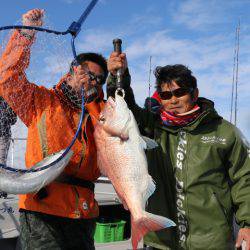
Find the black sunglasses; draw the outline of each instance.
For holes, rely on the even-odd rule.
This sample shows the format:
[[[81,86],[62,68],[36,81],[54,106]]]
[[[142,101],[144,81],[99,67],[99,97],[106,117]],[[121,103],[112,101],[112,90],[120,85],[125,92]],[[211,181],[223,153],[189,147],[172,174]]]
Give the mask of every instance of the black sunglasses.
[[[193,90],[193,88],[188,88],[183,87],[176,89],[172,91],[162,91],[158,92],[161,99],[164,100],[168,100],[172,98],[172,96],[174,96],[178,98],[179,97],[181,97],[192,92]]]
[[[97,84],[102,85],[104,84],[104,75],[97,75],[94,73],[90,71],[86,72],[86,73],[89,77],[91,81],[96,81]]]

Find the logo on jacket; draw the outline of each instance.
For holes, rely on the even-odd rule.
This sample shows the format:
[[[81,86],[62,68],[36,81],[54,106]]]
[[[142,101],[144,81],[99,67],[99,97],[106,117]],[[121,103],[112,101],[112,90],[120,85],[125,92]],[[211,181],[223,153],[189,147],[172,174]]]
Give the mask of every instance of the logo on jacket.
[[[186,132],[182,131],[179,134],[179,139],[177,147],[176,158],[176,196],[177,214],[178,228],[179,238],[179,242],[181,246],[184,245],[187,238],[187,232],[188,222],[186,217],[185,206],[184,207],[186,196],[185,198],[184,187],[184,181],[183,176],[184,162],[186,157],[187,149],[187,139]]]
[[[221,137],[213,136],[202,136],[201,138],[201,142],[205,144],[219,144],[226,145],[226,139]]]

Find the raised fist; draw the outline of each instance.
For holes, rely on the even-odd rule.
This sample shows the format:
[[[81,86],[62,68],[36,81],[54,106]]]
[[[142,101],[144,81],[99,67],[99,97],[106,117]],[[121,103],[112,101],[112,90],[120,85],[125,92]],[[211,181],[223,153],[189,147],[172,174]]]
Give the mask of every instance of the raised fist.
[[[44,11],[43,9],[33,9],[31,10],[30,10],[22,16],[22,21],[23,25],[28,26],[41,26],[43,25],[43,21]],[[26,35],[30,37],[33,37],[36,32],[35,30],[27,30],[25,29],[21,31],[23,35]]]

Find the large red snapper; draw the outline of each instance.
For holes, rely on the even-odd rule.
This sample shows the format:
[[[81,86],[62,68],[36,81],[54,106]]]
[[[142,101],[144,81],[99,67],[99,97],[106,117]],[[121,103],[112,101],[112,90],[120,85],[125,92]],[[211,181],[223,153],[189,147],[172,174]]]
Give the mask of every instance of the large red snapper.
[[[115,189],[125,208],[129,210],[131,214],[132,236],[132,241],[133,249],[137,249],[138,243],[145,234],[151,231],[156,231],[168,227],[175,226],[174,222],[167,218],[149,213],[145,211],[145,203],[155,190],[155,184],[152,178],[148,173],[147,161],[144,150],[146,146],[145,138],[142,138],[139,132],[137,124],[132,113],[128,108],[124,98],[116,94],[115,99],[109,97],[105,106],[99,117],[99,121],[96,126],[94,135],[97,148],[98,164],[102,173],[110,179]],[[147,139],[147,143],[158,145],[153,140]]]

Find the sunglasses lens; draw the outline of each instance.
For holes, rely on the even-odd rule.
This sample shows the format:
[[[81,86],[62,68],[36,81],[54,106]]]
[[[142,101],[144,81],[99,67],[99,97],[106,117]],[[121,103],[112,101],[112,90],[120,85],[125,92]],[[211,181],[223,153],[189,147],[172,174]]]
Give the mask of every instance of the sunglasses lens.
[[[160,98],[163,100],[167,100],[171,99],[172,95],[173,94],[169,91],[165,91],[163,92],[159,92]]]
[[[167,91],[159,92],[159,95],[162,100],[167,100],[171,99],[173,95],[176,97],[181,97],[191,92],[193,90],[189,88],[178,88],[178,89],[171,91]]]
[[[92,72],[89,71],[88,74],[90,78],[90,80],[95,81],[97,82],[95,83],[102,85],[103,83],[104,78],[103,75],[96,75]]]
[[[181,97],[189,93],[190,91],[190,89],[186,88],[179,88],[173,91],[174,96],[179,97]]]

